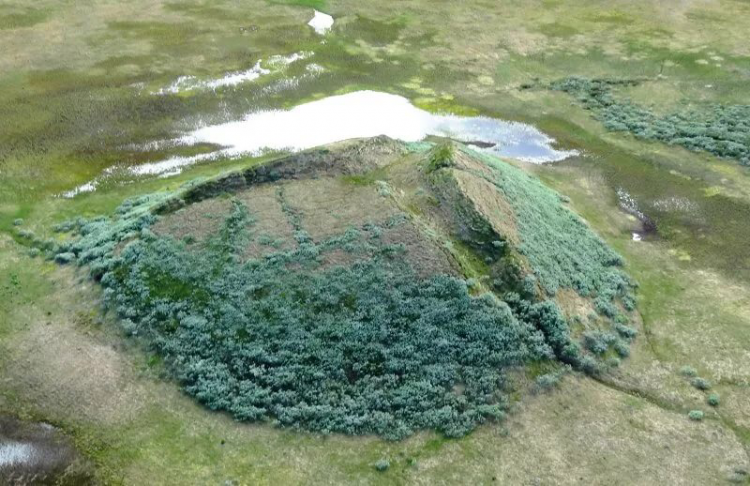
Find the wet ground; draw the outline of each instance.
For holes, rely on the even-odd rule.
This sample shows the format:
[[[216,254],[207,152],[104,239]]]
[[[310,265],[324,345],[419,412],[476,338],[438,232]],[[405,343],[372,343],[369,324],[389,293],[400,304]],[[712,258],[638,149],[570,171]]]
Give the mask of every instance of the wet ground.
[[[270,151],[297,151],[349,139],[373,137],[383,135],[406,142],[418,142],[429,136],[445,137],[468,143],[484,151],[500,156],[532,163],[556,162],[578,154],[575,150],[555,149],[555,140],[530,125],[483,116],[470,117],[447,114],[434,114],[416,107],[405,97],[377,91],[357,91],[347,94],[329,97],[296,106],[288,110],[269,110],[250,113],[240,120],[202,127],[173,142],[188,146],[206,144],[224,147],[218,151],[189,156],[176,156],[160,161],[142,164],[129,169],[132,175],[175,175],[188,165],[221,157],[258,156]],[[67,197],[95,190],[96,182],[91,181],[69,192]]]
[[[75,448],[59,429],[46,423],[25,422],[9,416],[0,415],[0,484],[19,485],[34,485],[59,484],[68,485],[89,484],[93,482],[90,465],[82,460]]]

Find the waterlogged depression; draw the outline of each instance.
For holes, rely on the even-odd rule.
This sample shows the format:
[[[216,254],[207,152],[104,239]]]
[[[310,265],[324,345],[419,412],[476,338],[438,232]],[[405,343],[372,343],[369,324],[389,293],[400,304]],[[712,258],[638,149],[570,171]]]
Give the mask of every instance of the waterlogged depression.
[[[24,443],[14,442],[8,442],[6,443],[0,444],[0,467],[7,466],[11,466],[17,464],[24,464],[30,462],[34,453],[34,449],[32,445]]]
[[[311,52],[300,52],[285,56],[278,55],[270,57],[267,61],[260,60],[252,67],[247,70],[230,73],[220,78],[205,80],[200,79],[194,76],[182,76],[166,87],[155,92],[155,94],[176,94],[182,92],[200,89],[209,89],[214,90],[227,87],[236,86],[243,83],[253,81],[261,77],[281,70],[288,65],[298,61],[306,59],[314,54]]]
[[[561,160],[574,152],[557,150],[552,147],[554,140],[529,125],[504,121],[486,117],[462,117],[451,115],[437,115],[415,107],[404,97],[375,91],[359,91],[343,95],[330,97],[297,106],[289,110],[252,113],[242,120],[201,128],[182,139],[186,143],[208,143],[227,147],[222,151],[225,155],[260,154],[267,150],[284,150],[297,151],[346,139],[371,137],[382,135],[408,142],[419,141],[430,135],[446,137],[461,141],[481,144],[485,149],[498,155],[538,163]]]
[[[577,154],[574,150],[559,150],[553,147],[554,140],[532,126],[485,117],[466,117],[434,114],[416,107],[403,97],[377,91],[360,91],[342,95],[329,97],[297,106],[289,110],[275,110],[250,113],[241,120],[201,127],[174,142],[186,145],[201,143],[217,145],[224,148],[215,152],[186,157],[178,156],[157,162],[144,164],[127,169],[132,176],[178,174],[184,167],[207,160],[245,156],[257,156],[270,151],[298,151],[343,140],[384,135],[406,142],[418,142],[429,136],[445,137],[475,145],[482,150],[499,156],[535,163],[556,162]],[[68,197],[96,189],[96,180],[66,193]]]

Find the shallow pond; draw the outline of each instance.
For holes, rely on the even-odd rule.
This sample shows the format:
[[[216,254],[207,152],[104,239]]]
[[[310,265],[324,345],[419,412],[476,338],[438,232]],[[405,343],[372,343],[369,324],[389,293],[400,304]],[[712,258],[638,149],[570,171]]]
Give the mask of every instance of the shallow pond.
[[[73,481],[64,484],[91,484],[90,466],[80,456],[68,438],[63,435],[61,431],[46,423],[25,422],[12,417],[0,415],[0,484],[58,484],[56,481],[64,476]]]
[[[408,142],[420,141],[430,135],[450,138],[464,142],[472,142],[495,154],[536,163],[557,161],[569,157],[574,152],[558,150],[552,147],[554,140],[533,127],[520,123],[504,121],[486,117],[463,117],[452,115],[437,115],[415,107],[405,97],[374,91],[359,91],[343,95],[330,97],[297,106],[287,111],[268,111],[249,114],[243,120],[200,128],[182,140],[187,143],[209,143],[228,147],[223,151],[229,155],[258,154],[266,150],[289,150],[296,151],[347,139],[372,137],[382,135]]]
[[[406,97],[375,91],[358,91],[342,95],[333,96],[300,105],[288,110],[273,110],[250,113],[241,120],[201,127],[175,141],[183,145],[210,144],[223,147],[215,152],[191,156],[178,156],[156,162],[143,164],[127,169],[131,175],[175,175],[185,166],[221,157],[257,156],[270,151],[298,151],[343,140],[384,135],[406,142],[418,142],[429,136],[444,137],[474,145],[477,149],[503,157],[534,163],[556,162],[579,153],[573,150],[561,150],[554,147],[555,140],[530,125],[485,117],[465,117],[447,114],[434,114],[416,107]],[[81,186],[65,195],[71,197],[79,193],[94,190],[97,184],[93,181]]]

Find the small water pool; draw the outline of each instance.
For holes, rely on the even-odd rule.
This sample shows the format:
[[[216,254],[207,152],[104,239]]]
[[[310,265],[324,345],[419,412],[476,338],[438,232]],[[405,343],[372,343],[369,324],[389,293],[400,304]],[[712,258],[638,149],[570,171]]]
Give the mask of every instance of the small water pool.
[[[578,154],[575,150],[556,149],[554,139],[530,125],[481,116],[473,117],[431,113],[415,106],[407,99],[401,96],[377,91],[359,91],[346,94],[328,97],[299,105],[288,110],[272,110],[249,113],[241,120],[201,127],[172,142],[184,145],[209,144],[223,147],[218,151],[192,156],[178,156],[155,162],[144,164],[127,169],[131,175],[175,175],[185,167],[196,163],[221,157],[257,156],[270,151],[298,151],[347,139],[372,137],[383,135],[406,142],[418,142],[429,136],[445,137],[473,145],[478,149],[495,155],[533,163],[556,162]],[[71,197],[79,193],[95,190],[97,182],[92,181],[65,194]]]

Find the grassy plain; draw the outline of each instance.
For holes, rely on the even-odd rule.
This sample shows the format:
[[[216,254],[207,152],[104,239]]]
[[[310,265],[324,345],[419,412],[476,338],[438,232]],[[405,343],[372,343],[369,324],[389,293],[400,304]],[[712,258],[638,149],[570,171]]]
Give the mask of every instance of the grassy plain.
[[[520,84],[578,75],[597,77],[645,77],[650,81],[625,92],[635,101],[663,112],[707,102],[746,103],[750,96],[750,45],[746,40],[750,4],[739,0],[651,1],[566,0],[433,2],[410,0],[301,2],[157,1],[19,2],[0,3],[0,263],[0,411],[60,425],[95,463],[103,483],[207,484],[230,480],[238,484],[389,484],[424,483],[651,484],[657,476],[672,484],[747,483],[750,466],[750,259],[746,247],[750,234],[750,173],[735,163],[607,131],[564,93],[519,89]],[[236,423],[224,416],[204,411],[162,376],[158,360],[123,339],[110,317],[100,313],[98,289],[82,274],[28,257],[13,237],[13,220],[23,218],[23,227],[39,231],[76,214],[88,216],[112,211],[127,195],[173,189],[180,183],[258,161],[248,160],[198,166],[177,177],[109,187],[68,201],[54,197],[117,163],[133,164],[166,155],[130,150],[129,144],[161,140],[206,121],[238,117],[249,109],[286,106],[337,92],[366,87],[404,94],[426,109],[483,114],[533,123],[586,157],[550,166],[526,167],[564,194],[597,232],[626,257],[629,272],[641,283],[638,298],[644,332],[619,373],[601,383],[571,375],[557,391],[522,402],[505,425],[485,427],[457,442],[426,433],[395,444],[372,438],[324,437]],[[256,97],[253,85],[223,92],[160,97],[147,94],[186,74],[209,78],[251,67],[258,59],[310,49],[327,72],[286,91]],[[618,207],[617,188],[627,190],[660,227],[658,235],[636,243],[630,236],[640,225]],[[335,29],[324,45],[307,25],[313,5],[336,16]],[[713,410],[679,370],[692,366],[721,396],[721,405]],[[685,212],[663,202],[687,199],[695,209]],[[689,421],[688,410],[706,411],[703,422]],[[380,473],[372,465],[385,457],[392,465]]]

